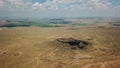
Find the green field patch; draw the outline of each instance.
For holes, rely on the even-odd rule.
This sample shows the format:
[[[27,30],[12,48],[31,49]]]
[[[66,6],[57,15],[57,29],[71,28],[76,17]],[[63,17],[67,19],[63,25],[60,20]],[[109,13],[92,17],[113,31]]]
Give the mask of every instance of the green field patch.
[[[89,24],[81,23],[76,23],[71,25],[80,26],[87,26]]]
[[[41,22],[39,23],[30,23],[31,26],[44,27],[55,27],[55,26],[47,22]]]
[[[0,26],[1,27],[6,27],[10,28],[15,27],[27,27],[31,25],[20,23],[8,23],[10,24],[5,24]]]

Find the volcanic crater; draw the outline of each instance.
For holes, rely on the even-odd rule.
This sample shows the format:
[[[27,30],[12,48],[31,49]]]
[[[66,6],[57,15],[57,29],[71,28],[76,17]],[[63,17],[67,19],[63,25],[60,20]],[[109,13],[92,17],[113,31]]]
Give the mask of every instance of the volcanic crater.
[[[65,45],[69,45],[71,48],[71,49],[75,50],[76,49],[83,49],[87,46],[91,44],[87,41],[77,39],[73,38],[69,37],[71,38],[59,38],[55,40],[60,43]]]

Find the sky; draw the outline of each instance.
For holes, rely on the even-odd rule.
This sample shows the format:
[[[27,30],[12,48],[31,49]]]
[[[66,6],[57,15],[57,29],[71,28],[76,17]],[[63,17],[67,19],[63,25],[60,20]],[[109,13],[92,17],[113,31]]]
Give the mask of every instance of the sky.
[[[120,0],[0,0],[0,17],[8,17],[25,18],[41,18],[58,17],[70,17],[68,18],[73,17],[120,17]]]

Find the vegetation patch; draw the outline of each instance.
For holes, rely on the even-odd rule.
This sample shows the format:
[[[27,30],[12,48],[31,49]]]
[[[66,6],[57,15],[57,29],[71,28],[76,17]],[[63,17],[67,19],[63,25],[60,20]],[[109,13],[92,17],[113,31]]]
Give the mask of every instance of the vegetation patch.
[[[54,25],[47,23],[33,23],[30,25],[34,26],[43,27],[56,27]]]
[[[56,24],[69,24],[73,22],[67,21],[53,21],[49,23]]]
[[[85,26],[89,24],[81,23],[76,23],[72,25],[79,26]]]
[[[11,23],[9,24],[5,24],[0,26],[1,27],[6,27],[10,28],[15,27],[26,27],[31,26],[27,24],[15,23]]]

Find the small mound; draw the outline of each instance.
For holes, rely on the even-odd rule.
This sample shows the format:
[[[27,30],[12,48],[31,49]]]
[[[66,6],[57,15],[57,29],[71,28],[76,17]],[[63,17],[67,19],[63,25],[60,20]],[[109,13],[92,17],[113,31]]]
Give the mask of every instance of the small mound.
[[[15,55],[13,56],[19,56],[23,53],[19,52],[17,52],[13,54]]]
[[[77,48],[83,49],[84,48],[91,43],[89,43],[89,42],[81,40],[78,40],[74,38],[60,38],[56,39],[57,41],[64,44],[67,44],[73,47],[71,48],[75,50]]]

